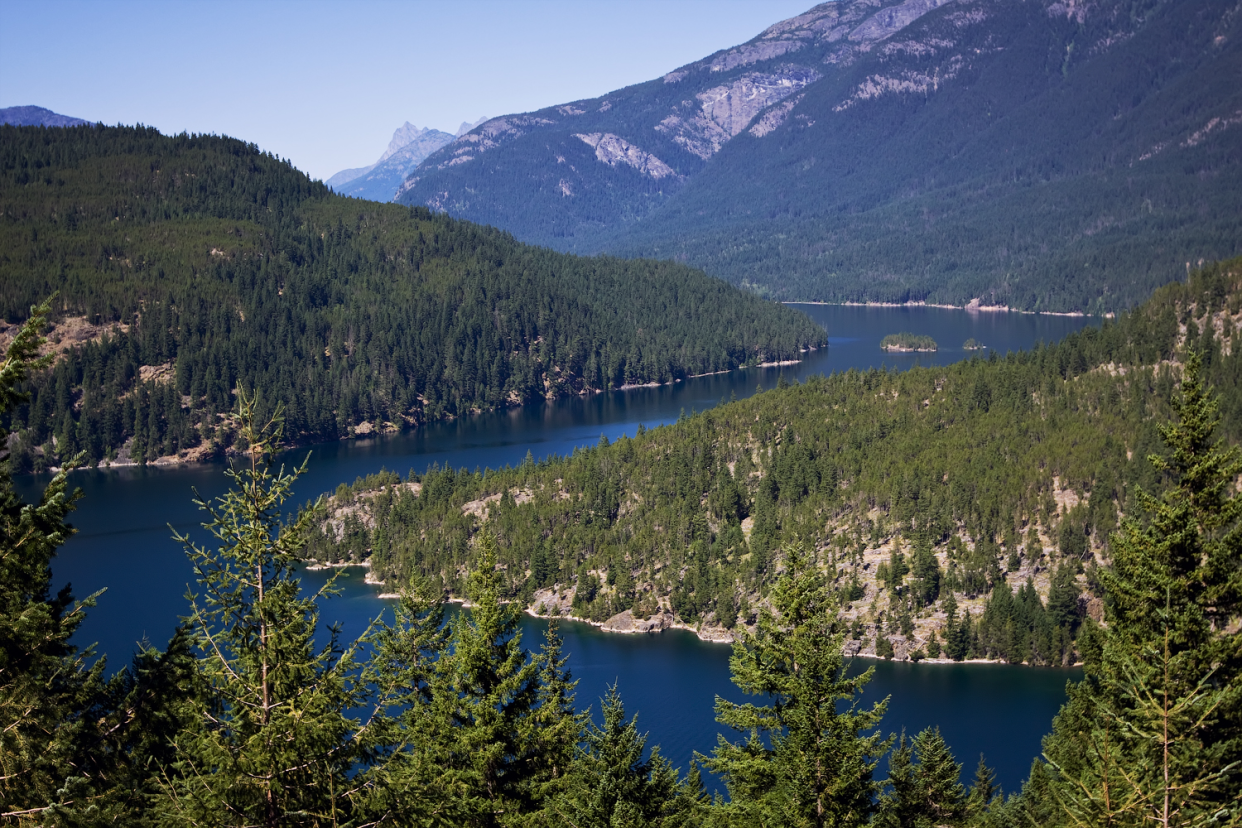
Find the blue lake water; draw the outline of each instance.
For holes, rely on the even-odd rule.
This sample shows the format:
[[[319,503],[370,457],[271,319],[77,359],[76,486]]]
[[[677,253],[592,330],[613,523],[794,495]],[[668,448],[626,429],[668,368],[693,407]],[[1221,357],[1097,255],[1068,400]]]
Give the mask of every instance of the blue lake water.
[[[724,400],[749,396],[760,385],[771,389],[782,373],[790,381],[850,369],[946,364],[972,356],[960,346],[971,337],[999,354],[1057,340],[1093,321],[1088,319],[906,307],[893,308],[796,305],[828,330],[830,345],[793,366],[748,369],[674,384],[537,404],[433,425],[400,435],[314,446],[307,474],[298,483],[299,502],[380,469],[422,472],[433,463],[470,469],[519,464],[529,451],[538,459],[609,439],[674,422],[682,411],[704,410]],[[184,596],[192,572],[171,531],[193,532],[201,521],[191,493],[213,498],[226,488],[223,462],[184,467],[86,470],[75,473],[72,482],[85,493],[73,521],[79,530],[52,564],[57,587],[68,580],[79,597],[107,588],[79,634],[79,644],[94,643],[118,667],[144,638],[161,647],[186,607]],[[860,660],[857,667],[877,669],[866,699],[891,698],[885,731],[914,733],[937,724],[970,774],[982,752],[1007,790],[1014,791],[1039,751],[1039,741],[1064,698],[1064,684],[1076,672],[993,665],[915,665]],[[671,631],[652,637],[604,634],[586,624],[561,623],[572,670],[580,678],[579,703],[596,707],[608,684],[617,681],[629,712],[639,712],[641,726],[675,763],[684,768],[694,750],[709,752],[718,732],[711,709],[715,695],[738,698],[728,679],[728,647],[701,642],[689,632]],[[323,616],[357,632],[385,606],[357,574],[343,579],[345,594],[324,604]],[[934,354],[887,354],[878,349],[881,338],[900,331],[931,336],[940,346]],[[531,618],[526,623],[527,642],[537,648],[544,622]],[[46,477],[19,478],[18,489],[34,497]],[[308,449],[290,451],[289,462],[300,462]]]

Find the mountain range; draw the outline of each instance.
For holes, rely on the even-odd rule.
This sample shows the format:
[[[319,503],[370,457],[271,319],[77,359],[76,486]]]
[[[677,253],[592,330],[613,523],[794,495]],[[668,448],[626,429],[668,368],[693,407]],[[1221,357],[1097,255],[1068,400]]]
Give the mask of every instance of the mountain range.
[[[0,108],[0,124],[18,126],[33,126],[62,127],[84,125],[87,121],[73,117],[59,114],[45,108],[36,106],[15,106],[17,107]]]
[[[393,201],[398,188],[420,163],[429,155],[487,120],[485,118],[473,124],[464,121],[456,135],[433,129],[416,127],[407,121],[395,131],[387,149],[374,164],[364,167],[342,170],[324,182],[340,194],[376,201]]]
[[[1130,306],[1198,261],[1242,254],[1242,18],[1236,3],[1160,0],[840,0],[775,24],[753,39],[652,80],[595,98],[493,119],[429,155],[402,185],[396,199],[510,231],[520,239],[568,251],[664,257],[683,261],[772,298],[786,300],[979,303],[1031,310],[1103,312]]]

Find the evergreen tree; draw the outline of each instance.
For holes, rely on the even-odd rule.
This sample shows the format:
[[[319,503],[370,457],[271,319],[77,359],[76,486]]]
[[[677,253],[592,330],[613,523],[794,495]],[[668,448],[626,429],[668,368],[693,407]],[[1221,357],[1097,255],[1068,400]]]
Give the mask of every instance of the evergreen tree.
[[[575,708],[575,691],[577,684],[566,666],[568,657],[562,655],[563,644],[556,622],[548,624],[543,646],[536,660],[538,665],[538,684],[537,705],[532,714],[533,741],[531,766],[528,771],[529,800],[536,804],[549,801],[564,787],[574,759],[574,748],[588,719],[587,714],[579,714]]]
[[[960,781],[961,765],[956,762],[936,727],[921,731],[907,746],[904,734],[890,756],[889,790],[882,799],[876,825],[895,828],[929,828],[962,824],[965,814],[966,795]]]
[[[452,623],[450,652],[438,660],[432,700],[442,724],[454,730],[450,753],[443,768],[463,784],[471,815],[467,824],[485,826],[509,823],[534,809],[530,783],[537,773],[537,709],[540,698],[540,664],[521,647],[520,619],[522,610],[516,603],[501,603],[502,585],[496,567],[495,541],[489,533],[479,535],[478,564],[467,580],[467,593],[471,602],[470,613],[459,613]]]
[[[665,819],[673,816],[678,789],[676,772],[655,746],[648,758],[644,760],[647,738],[637,731],[636,716],[627,721],[622,701],[614,684],[602,700],[603,726],[589,723],[582,737],[582,747],[574,762],[567,784],[567,790],[548,806],[552,824],[577,828],[591,826],[623,828],[640,828],[674,823]]]
[[[249,461],[227,472],[235,487],[213,503],[196,501],[211,519],[205,527],[217,544],[213,549],[178,534],[192,562],[201,593],[191,592],[188,624],[200,654],[199,671],[206,690],[191,724],[174,737],[177,760],[165,777],[156,804],[161,822],[170,825],[336,826],[348,824],[362,780],[353,774],[355,764],[364,758],[358,733],[362,725],[347,714],[367,700],[367,690],[358,673],[357,644],[342,650],[335,627],[322,647],[316,643],[320,599],[332,594],[332,581],[314,595],[303,595],[293,570],[314,510],[304,510],[290,525],[280,525],[280,510],[306,463],[291,473],[272,471],[273,456],[282,439],[279,407],[267,420],[259,418],[260,401],[240,393],[237,413],[238,427],[249,448]]]
[[[976,770],[975,775],[965,802],[965,813],[969,821],[973,823],[981,823],[992,804],[994,799],[1002,795],[996,783],[995,773],[986,763],[981,754]]]
[[[145,802],[154,789],[153,777],[172,763],[172,736],[185,725],[184,699],[194,692],[193,658],[186,633],[179,628],[165,653],[144,646],[129,667],[105,682],[106,661],[102,657],[90,665],[93,649],[79,649],[69,642],[99,593],[76,603],[68,585],[52,597],[50,560],[73,531],[66,521],[77,497],[66,493],[68,467],[52,478],[37,504],[26,504],[15,494],[5,457],[0,456],[0,653],[0,818],[44,825],[150,824]],[[36,308],[10,343],[0,367],[0,412],[9,410],[26,397],[19,387],[31,372],[48,366],[51,357],[37,358],[48,303]],[[0,448],[8,444],[6,431],[0,428]]]
[[[1217,402],[1202,381],[1200,355],[1192,354],[1186,363],[1181,392],[1172,401],[1176,422],[1160,429],[1170,455],[1149,458],[1172,484],[1161,498],[1140,491],[1139,502],[1147,518],[1128,517],[1112,541],[1113,569],[1103,574],[1110,599],[1110,623],[1101,632],[1103,645],[1098,666],[1088,665],[1087,680],[1074,687],[1045,744],[1045,754],[1055,773],[1027,795],[1032,813],[1052,800],[1065,823],[1186,825],[1242,823],[1242,748],[1239,726],[1242,715],[1242,638],[1236,630],[1242,582],[1242,499],[1232,486],[1242,468],[1237,449],[1224,447],[1213,435],[1219,419]]]
[[[75,602],[68,585],[52,595],[50,562],[73,530],[66,520],[77,497],[68,493],[67,475],[72,463],[52,478],[37,504],[24,503],[12,487],[7,451],[9,431],[0,427],[0,550],[0,803],[0,816],[52,823],[83,810],[83,800],[101,796],[89,749],[95,737],[96,705],[103,690],[103,660],[91,666],[92,650],[80,650],[69,642],[99,593]],[[38,357],[42,329],[50,306],[47,302],[36,308],[8,346],[0,367],[0,412],[7,413],[28,399],[21,386],[32,372],[48,367],[51,356]]]
[[[467,788],[445,763],[453,754],[455,735],[450,724],[435,714],[434,699],[439,663],[448,650],[450,629],[445,623],[445,599],[425,582],[416,581],[401,592],[391,625],[381,619],[371,636],[372,650],[363,677],[375,689],[380,713],[373,720],[368,741],[371,754],[362,815],[375,824],[441,826],[445,828],[462,824],[468,818]]]
[[[871,678],[872,670],[850,678],[842,655],[843,633],[835,629],[836,605],[813,560],[799,543],[785,549],[785,570],[772,592],[772,611],[762,609],[754,635],[744,635],[734,648],[730,663],[734,683],[748,695],[767,696],[767,705],[737,704],[717,698],[717,720],[750,737],[737,744],[721,738],[712,758],[703,760],[706,767],[724,778],[731,798],[723,813],[731,825],[777,824],[793,826],[855,825],[864,822],[872,812],[878,787],[872,776],[879,757],[890,744],[876,732],[862,735],[878,725],[886,707],[886,700],[862,711],[855,707],[858,694]]]

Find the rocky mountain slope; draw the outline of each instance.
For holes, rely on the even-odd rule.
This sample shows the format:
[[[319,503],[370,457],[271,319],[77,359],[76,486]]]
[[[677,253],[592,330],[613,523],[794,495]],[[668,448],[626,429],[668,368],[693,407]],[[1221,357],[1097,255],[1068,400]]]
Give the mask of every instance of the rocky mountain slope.
[[[78,118],[59,114],[45,108],[36,106],[17,106],[15,107],[0,108],[0,124],[4,124],[16,126],[34,126],[63,127],[83,125],[89,122]]]
[[[749,41],[649,81],[593,99],[497,118],[431,155],[403,184],[396,199],[501,227],[526,240],[568,250],[670,256],[779,299],[967,302],[972,299],[1030,309],[1104,311],[1128,306],[1199,260],[1242,253],[1242,15],[1236,2],[1121,0],[1015,2],[1002,0],[841,0],[776,24]]]
[[[409,174],[430,154],[455,140],[455,136],[435,129],[417,127],[407,122],[396,130],[387,149],[374,164],[367,167],[344,170],[332,176],[325,183],[339,194],[377,201],[391,201],[399,187]]]

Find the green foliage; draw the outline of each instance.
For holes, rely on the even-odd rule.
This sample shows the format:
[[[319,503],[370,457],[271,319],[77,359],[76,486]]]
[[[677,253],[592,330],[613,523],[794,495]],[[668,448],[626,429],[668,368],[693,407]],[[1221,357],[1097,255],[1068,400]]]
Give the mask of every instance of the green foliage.
[[[645,759],[647,737],[638,733],[635,716],[627,721],[623,702],[614,684],[601,702],[604,723],[600,726],[590,723],[583,734],[580,752],[574,763],[565,792],[547,806],[552,824],[574,828],[581,826],[612,826],[630,828],[682,824],[678,800],[677,773],[655,746]]]
[[[180,702],[195,689],[188,638],[179,630],[164,654],[145,646],[129,668],[106,680],[106,659],[95,659],[93,648],[81,649],[70,642],[101,592],[76,602],[68,586],[52,594],[51,560],[74,531],[67,521],[78,496],[68,493],[67,468],[51,478],[37,503],[24,503],[13,490],[7,456],[0,456],[0,803],[0,820],[42,825],[147,824],[146,798],[154,792],[153,777],[172,762],[171,738],[187,723]],[[43,341],[39,335],[49,304],[33,307],[30,320],[17,331],[0,363],[0,411],[8,411],[25,400],[19,384],[50,361],[36,356]],[[8,432],[0,427],[0,447],[9,445]]]
[[[935,352],[938,348],[937,344],[930,336],[913,334],[908,332],[887,335],[883,338],[880,346],[882,350],[902,352],[906,351]]]
[[[706,767],[723,777],[731,798],[724,810],[730,825],[779,824],[793,827],[861,824],[873,810],[878,786],[872,775],[878,759],[890,746],[878,732],[863,733],[879,726],[887,701],[859,710],[856,699],[873,671],[849,677],[842,652],[844,634],[836,629],[836,603],[805,549],[794,543],[783,550],[784,572],[771,592],[772,611],[761,610],[755,632],[736,643],[730,662],[733,681],[746,694],[765,698],[766,704],[737,704],[717,698],[717,720],[750,738],[735,744],[722,737],[712,757],[702,759]]]
[[[360,679],[356,644],[342,651],[333,627],[326,645],[315,644],[320,600],[331,593],[331,582],[314,595],[303,596],[293,569],[314,511],[305,509],[291,525],[280,525],[280,509],[306,464],[291,473],[273,473],[271,459],[281,441],[279,411],[268,422],[257,417],[258,406],[242,392],[238,404],[239,431],[251,449],[248,463],[227,472],[235,487],[213,503],[196,501],[211,519],[205,526],[218,545],[210,549],[178,534],[192,562],[201,592],[190,594],[191,610],[187,620],[200,656],[198,667],[206,690],[190,725],[174,736],[175,770],[165,776],[158,806],[162,823],[186,825],[348,825],[356,789],[351,770],[364,756],[355,733],[360,723],[347,712],[362,705],[369,693]]]
[[[966,813],[966,793],[959,780],[962,768],[954,759],[938,728],[928,728],[907,743],[904,733],[889,756],[888,790],[881,799],[879,809],[873,824],[887,828],[930,828],[963,824]]]
[[[683,418],[678,423],[575,451],[572,456],[477,473],[436,468],[398,484],[392,476],[357,485],[330,502],[330,508],[367,514],[371,528],[356,520],[344,536],[315,529],[306,551],[311,558],[372,555],[376,571],[401,583],[416,575],[463,596],[461,568],[475,561],[472,540],[483,529],[494,534],[504,596],[523,600],[538,587],[572,591],[573,614],[600,622],[625,610],[654,612],[657,599],[666,599],[681,621],[722,625],[772,584],[774,551],[797,536],[820,538],[821,563],[832,562],[832,586],[852,602],[864,600],[861,552],[901,542],[880,574],[914,613],[953,592],[959,598],[989,597],[1000,584],[1016,596],[996,598],[978,653],[1055,665],[1076,659],[1072,645],[1082,614],[1077,598],[1086,590],[1099,599],[1104,590],[1090,565],[1080,574],[1080,561],[1108,554],[1108,533],[1138,485],[1151,485],[1151,470],[1141,459],[1160,437],[1152,419],[1166,415],[1173,368],[1157,364],[1178,356],[1178,318],[1219,311],[1239,289],[1238,263],[1205,267],[1189,285],[1172,285],[1136,311],[1035,351],[904,372],[856,371],[816,378]],[[1225,355],[1223,337],[1212,337],[1204,372],[1226,391],[1221,408],[1225,435],[1242,435],[1242,357],[1235,348]],[[1052,613],[1024,584],[1037,568],[1053,570],[1057,606]],[[1000,537],[1013,551],[1025,535],[1021,574],[1007,572]],[[1038,533],[1074,538],[1064,552],[1042,550]],[[1054,499],[1066,489],[1084,494],[1084,502],[1065,512]],[[946,634],[944,644],[953,657],[964,659],[972,644]],[[894,580],[894,568],[914,568]]]
[[[1150,456],[1153,465],[1168,476],[1171,486],[1159,497],[1141,491],[1139,516],[1127,517],[1113,542],[1113,567],[1103,574],[1109,598],[1108,627],[1100,631],[1102,651],[1087,663],[1087,679],[1074,688],[1044,745],[1051,771],[1033,777],[1024,793],[1028,810],[1045,814],[1063,824],[1162,825],[1237,824],[1242,821],[1242,672],[1242,638],[1236,628],[1242,579],[1242,501],[1233,485],[1242,467],[1236,447],[1225,447],[1216,435],[1220,404],[1204,386],[1202,357],[1195,352],[1187,362],[1180,392],[1173,400],[1174,423],[1160,429],[1169,454]]]
[[[418,210],[340,197],[253,145],[215,136],[164,136],[152,129],[91,127],[54,130],[0,126],[0,316],[22,319],[30,302],[59,290],[53,321],[84,317],[54,333],[69,348],[53,369],[32,374],[29,400],[9,421],[21,438],[16,454],[22,470],[49,468],[85,451],[88,460],[146,460],[187,451],[209,456],[232,448],[237,435],[226,423],[238,387],[265,388],[265,413],[283,403],[288,441],[307,442],[400,428],[524,402],[676,379],[757,362],[795,358],[801,349],[826,344],[824,333],[807,318],[677,264],[568,256],[519,244],[505,233]]]

